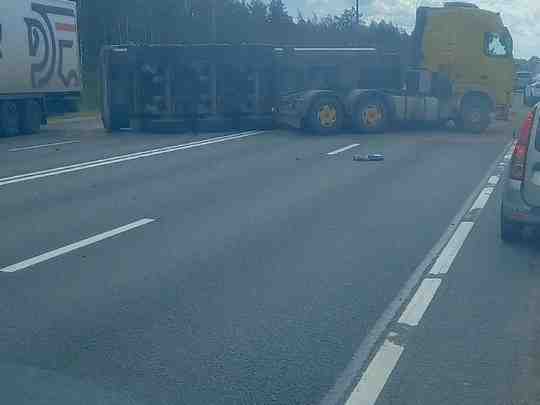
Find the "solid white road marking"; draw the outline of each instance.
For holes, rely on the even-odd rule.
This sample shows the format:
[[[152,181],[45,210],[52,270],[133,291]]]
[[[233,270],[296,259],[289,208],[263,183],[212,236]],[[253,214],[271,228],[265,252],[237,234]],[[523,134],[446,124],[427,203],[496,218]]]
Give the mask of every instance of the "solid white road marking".
[[[437,291],[441,284],[442,280],[441,279],[427,278],[422,281],[420,286],[402,314],[398,321],[398,323],[406,324],[412,326],[417,326],[421,320],[425,312],[429,306]]]
[[[402,346],[393,343],[387,339],[381,346],[351,394],[345,405],[374,405],[380,394],[391,374],[398,362],[404,349]]]
[[[22,174],[5,178],[0,178],[0,186],[4,186],[10,184],[28,181],[36,179],[89,169],[90,168],[104,166],[137,159],[173,152],[181,150],[185,150],[199,147],[248,137],[260,134],[266,131],[253,131],[249,132],[207,139],[199,141],[176,145],[118,156],[59,167],[36,172]]]
[[[6,267],[0,269],[0,272],[10,273],[26,269],[37,264],[47,261],[51,259],[78,249],[94,244],[98,242],[115,236],[133,229],[137,228],[155,221],[155,219],[148,219],[146,218],[123,226],[88,238],[63,247],[34,257]]]
[[[487,187],[482,190],[482,191],[471,208],[471,211],[479,209],[483,209],[489,200],[490,197],[494,190],[494,188],[492,187]]]
[[[81,142],[78,140],[73,140],[71,141],[57,142],[55,143],[43,144],[31,146],[23,147],[19,147],[7,150],[10,152],[14,152],[31,150],[55,146],[68,144],[79,143]]]
[[[433,275],[439,275],[447,273],[469,234],[474,226],[474,222],[462,222],[458,227],[456,231],[443,250],[437,259],[430,272]]]
[[[349,150],[358,146],[360,146],[360,144],[352,144],[345,147],[335,150],[331,152],[327,153],[327,155],[332,156],[336,155],[345,151]]]
[[[496,186],[498,184],[500,180],[500,176],[491,176],[488,181],[488,184],[494,186]]]

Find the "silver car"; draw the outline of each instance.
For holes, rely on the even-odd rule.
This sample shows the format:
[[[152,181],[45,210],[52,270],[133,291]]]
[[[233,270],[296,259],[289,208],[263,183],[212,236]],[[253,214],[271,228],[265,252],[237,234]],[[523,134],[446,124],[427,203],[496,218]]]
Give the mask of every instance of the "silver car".
[[[517,241],[521,238],[523,229],[527,226],[540,226],[540,103],[534,106],[528,114],[519,132],[519,136],[508,169],[503,194],[501,212],[501,236],[504,241],[509,242]]]
[[[540,79],[536,78],[533,82],[526,86],[524,93],[524,101],[525,105],[530,106],[532,106],[540,101]]]

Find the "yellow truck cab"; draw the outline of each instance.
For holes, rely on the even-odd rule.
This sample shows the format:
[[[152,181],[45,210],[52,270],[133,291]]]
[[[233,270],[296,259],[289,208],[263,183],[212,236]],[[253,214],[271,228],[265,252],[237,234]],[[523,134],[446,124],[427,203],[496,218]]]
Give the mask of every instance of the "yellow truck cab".
[[[511,106],[513,82],[513,44],[511,35],[503,23],[500,14],[479,8],[473,4],[461,2],[446,2],[443,7],[420,7],[417,11],[416,27],[413,34],[414,48],[414,65],[419,68],[428,70],[434,73],[446,75],[452,84],[452,113],[464,127],[475,125],[471,121],[486,120],[482,113],[487,107],[491,113],[496,113],[497,119],[508,119]]]

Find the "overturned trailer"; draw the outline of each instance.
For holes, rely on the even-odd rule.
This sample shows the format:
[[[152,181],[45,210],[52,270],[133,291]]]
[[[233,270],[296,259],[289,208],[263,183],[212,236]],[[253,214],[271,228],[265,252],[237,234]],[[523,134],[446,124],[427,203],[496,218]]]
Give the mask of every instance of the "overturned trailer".
[[[247,45],[240,46],[222,45],[132,45],[128,46],[110,46],[103,48],[101,58],[102,114],[105,127],[111,131],[126,127],[148,131],[215,130],[250,128],[266,128],[271,126],[275,97],[274,50],[271,46]]]
[[[351,123],[350,107],[366,89],[397,89],[402,85],[399,59],[393,54],[380,54],[372,48],[278,48],[264,45],[215,45],[150,45],[108,46],[103,49],[101,58],[102,114],[105,127],[112,131],[127,127],[138,130],[157,131],[253,129],[262,129],[284,124],[302,128],[310,128],[318,132],[331,132]]]

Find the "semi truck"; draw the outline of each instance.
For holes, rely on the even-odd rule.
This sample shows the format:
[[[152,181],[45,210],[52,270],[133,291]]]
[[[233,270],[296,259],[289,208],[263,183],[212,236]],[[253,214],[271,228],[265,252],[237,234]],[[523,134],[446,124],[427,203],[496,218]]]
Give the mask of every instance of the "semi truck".
[[[508,119],[511,107],[513,79],[513,45],[512,38],[500,15],[468,3],[450,2],[441,7],[420,7],[417,11],[416,25],[412,37],[412,62],[405,70],[398,54],[382,52],[372,48],[334,48],[276,47],[264,45],[121,45],[104,47],[101,54],[102,115],[105,128],[112,131],[127,127],[144,130],[177,130],[181,128],[232,129],[264,128],[283,125],[306,129],[323,134],[334,133],[344,128],[351,128],[359,132],[382,132],[393,125],[412,123],[438,125],[451,120],[467,131],[479,133],[487,129],[493,118]]]
[[[62,0],[1,0],[0,5],[0,136],[8,136],[23,133],[28,134],[38,132],[41,125],[47,122],[47,105],[62,102],[72,102],[80,97],[81,86],[76,2]]]

